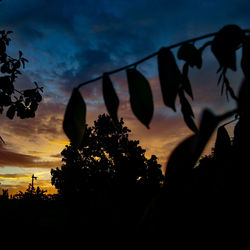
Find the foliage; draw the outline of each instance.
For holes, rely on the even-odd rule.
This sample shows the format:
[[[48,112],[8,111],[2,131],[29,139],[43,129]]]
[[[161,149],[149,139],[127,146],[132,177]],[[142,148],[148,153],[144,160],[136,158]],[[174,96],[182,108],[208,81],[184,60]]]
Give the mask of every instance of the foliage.
[[[13,32],[11,31],[0,30],[0,35],[0,92],[0,114],[4,113],[3,112],[4,108],[8,108],[6,114],[9,119],[13,119],[15,115],[22,119],[35,117],[35,113],[38,107],[39,103],[42,99],[41,93],[43,90],[43,88],[38,86],[38,84],[34,81],[35,88],[31,89],[21,90],[17,90],[15,87],[15,82],[18,77],[18,75],[22,74],[20,70],[21,68],[25,68],[25,65],[28,61],[23,55],[22,51],[19,51],[19,55],[18,58],[13,58],[7,54],[7,48],[11,40],[8,36]]]
[[[31,200],[29,201],[36,200],[48,200],[49,198],[50,197],[46,195],[47,190],[44,190],[39,187],[39,186],[36,188],[30,184],[29,183],[28,187],[25,192],[20,191],[16,194],[13,195],[13,199],[24,200]]]
[[[71,105],[75,90],[77,90],[80,96],[79,88],[96,80],[103,79],[103,89],[110,89],[112,93],[109,98],[106,91],[103,92],[106,106],[109,113],[115,124],[117,121],[117,115],[119,100],[111,82],[110,75],[123,70],[127,70],[130,100],[132,110],[136,117],[148,128],[153,115],[153,100],[149,82],[136,68],[137,65],[157,55],[159,79],[164,104],[176,112],[176,99],[179,97],[181,109],[185,123],[191,130],[193,134],[185,140],[173,150],[167,165],[166,178],[167,188],[178,187],[182,189],[186,187],[187,181],[204,148],[217,126],[224,120],[234,115],[239,115],[239,132],[241,140],[240,145],[247,142],[246,138],[250,139],[247,127],[247,120],[249,116],[249,98],[246,97],[249,92],[249,64],[250,66],[249,51],[250,41],[249,30],[243,30],[236,25],[227,25],[218,32],[209,34],[170,46],[161,48],[160,50],[134,63],[112,71],[104,73],[103,76],[94,79],[81,84],[74,90],[65,114],[65,119],[69,125],[63,128],[71,141],[72,145],[78,146],[80,141],[84,143],[85,138],[81,130],[71,129],[72,127],[76,127],[79,115],[70,118],[70,123],[67,116],[68,112],[73,114],[74,110]],[[227,98],[231,97],[236,103],[236,109],[230,110],[221,115],[216,115],[210,110],[204,109],[199,129],[194,120],[194,114],[190,103],[186,95],[194,99],[191,83],[188,76],[189,68],[195,67],[201,70],[203,63],[203,59],[202,55],[205,49],[210,46],[212,52],[219,64],[219,68],[217,72],[219,76],[217,84],[221,86],[221,94],[226,93]],[[245,78],[238,94],[235,93],[227,76],[228,69],[236,71],[236,51],[242,49],[241,67],[244,74]],[[185,62],[184,63],[181,71],[171,50],[171,49],[178,47],[177,58]],[[205,43],[199,48],[195,47],[195,42],[209,37],[213,37],[213,39]],[[79,135],[76,140],[72,139],[72,134]],[[113,100],[115,105],[111,107]],[[219,133],[223,133],[222,127]]]
[[[145,150],[139,146],[139,141],[135,140],[131,140],[128,138],[130,130],[124,124],[122,118],[119,123],[119,130],[114,127],[110,116],[104,114],[99,116],[93,127],[86,126],[84,140],[81,146],[77,148],[72,145],[68,146],[62,151],[63,161],[64,163],[61,168],[51,169],[52,179],[52,183],[62,195],[78,195],[111,187],[118,185],[127,186],[149,186],[153,189],[159,187],[163,179],[161,169],[161,165],[157,163],[157,158],[153,154],[149,160],[145,156]]]

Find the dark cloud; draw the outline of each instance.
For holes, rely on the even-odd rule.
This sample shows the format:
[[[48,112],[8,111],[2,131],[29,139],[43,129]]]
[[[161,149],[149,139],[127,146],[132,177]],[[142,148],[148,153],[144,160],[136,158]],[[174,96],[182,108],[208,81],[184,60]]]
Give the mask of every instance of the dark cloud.
[[[0,174],[0,179],[22,179],[29,178],[30,176],[29,174],[25,174],[21,173],[23,174],[17,173],[19,174],[15,173],[13,174]]]
[[[42,158],[35,156],[25,154],[14,152],[6,148],[2,145],[0,145],[0,168],[3,167],[7,167],[5,166],[12,167],[31,168],[41,168],[50,169],[57,166],[60,166],[60,161],[44,161]]]
[[[39,159],[38,157],[22,154],[10,151],[7,149],[2,145],[0,145],[0,167],[11,166],[17,166],[24,167],[22,166],[29,167],[34,167],[34,163]]]
[[[122,1],[80,1],[76,0],[70,1],[44,1],[35,2],[24,0],[22,1],[2,2],[3,13],[0,18],[2,25],[12,25],[15,31],[28,48],[36,47],[54,57],[54,63],[50,65],[40,60],[39,66],[32,66],[37,71],[37,75],[41,74],[43,78],[51,74],[51,78],[55,78],[52,84],[67,90],[66,93],[79,83],[110,70],[132,62],[164,46],[199,35],[217,30],[227,23],[235,22],[241,25],[248,25],[250,19],[247,10],[250,4],[246,1],[237,1],[237,5],[234,1],[210,1],[203,2],[195,0],[187,1],[182,0],[176,1]],[[43,63],[48,70],[46,74],[40,70]],[[63,70],[58,66],[66,63]]]

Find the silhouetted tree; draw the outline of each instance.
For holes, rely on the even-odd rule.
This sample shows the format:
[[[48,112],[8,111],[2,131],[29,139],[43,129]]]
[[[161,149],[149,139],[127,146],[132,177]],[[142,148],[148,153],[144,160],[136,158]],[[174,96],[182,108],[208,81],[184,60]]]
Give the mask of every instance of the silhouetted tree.
[[[163,180],[163,176],[161,170],[161,165],[157,163],[157,157],[153,155],[148,160],[145,156],[145,150],[139,146],[139,141],[135,140],[131,140],[128,138],[130,130],[125,125],[122,118],[119,123],[119,128],[114,127],[110,116],[104,114],[99,116],[93,127],[86,127],[85,136],[82,145],[78,148],[71,146],[66,146],[62,153],[64,163],[61,168],[51,169],[52,183],[63,196],[69,196],[83,194],[84,192],[95,191],[116,185],[127,187],[143,187],[158,188],[161,184]]]

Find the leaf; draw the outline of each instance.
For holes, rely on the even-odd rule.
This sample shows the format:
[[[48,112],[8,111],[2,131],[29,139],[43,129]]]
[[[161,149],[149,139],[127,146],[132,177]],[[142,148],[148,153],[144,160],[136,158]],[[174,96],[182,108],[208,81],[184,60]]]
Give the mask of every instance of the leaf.
[[[226,126],[220,126],[217,131],[217,135],[215,143],[214,153],[215,157],[223,157],[229,154],[230,154],[231,144],[231,140],[229,135],[225,127]]]
[[[194,165],[194,154],[197,137],[196,133],[195,135],[190,136],[180,143],[174,150],[171,154],[167,164],[166,172],[165,177],[165,181],[167,185],[167,189],[170,191],[186,191],[191,182],[190,178],[191,176],[191,172]]]
[[[159,76],[164,104],[169,107],[176,111],[175,104],[175,102],[177,95],[180,83],[181,83],[181,74],[175,60],[174,56],[171,51],[167,48],[161,48],[158,54],[158,66]]]
[[[119,99],[116,93],[112,83],[108,74],[104,73],[103,76],[103,81],[102,88],[104,100],[107,110],[111,118],[113,123],[116,128],[120,128],[117,114],[119,105]]]
[[[179,49],[177,54],[178,58],[187,62],[191,67],[195,66],[199,69],[201,68],[202,64],[202,62],[201,51],[197,49],[194,45],[189,43],[184,43]]]
[[[154,108],[153,99],[151,88],[149,83],[145,77],[137,70],[134,68],[130,69],[127,69],[127,75],[128,83],[130,98],[130,102],[132,110],[136,117],[148,128],[149,128],[149,124],[152,119],[153,115]]]
[[[24,97],[29,97],[33,98],[36,94],[37,90],[35,89],[26,89],[28,90],[24,90],[23,93]]]
[[[71,143],[77,147],[82,143],[82,141],[84,134],[85,130],[86,112],[86,105],[78,89],[76,88],[75,88],[72,93],[71,97],[66,108],[65,115],[64,114],[63,128],[65,133],[68,137],[70,139]]]
[[[167,186],[170,182],[170,186],[174,186],[174,188],[185,188],[190,182],[189,178],[192,170],[199,158],[218,123],[221,120],[216,116],[209,110],[205,109],[202,115],[199,132],[191,136],[190,136],[177,146],[171,154],[167,164],[166,173],[166,178]],[[172,182],[177,182],[180,187],[176,187],[178,186]]]
[[[11,105],[6,113],[6,116],[10,119],[12,120],[14,118],[16,110],[15,105]]]
[[[250,108],[249,110],[250,104],[250,100],[249,96],[250,90],[250,78],[245,78],[241,84],[238,95],[238,105],[239,113],[241,117],[242,118],[243,118],[247,121],[249,121],[250,115]]]
[[[227,25],[222,28],[215,36],[213,42],[212,40],[211,49],[213,53],[217,59],[220,65],[220,68],[230,68],[234,71],[236,71],[236,51],[241,43],[242,43],[244,35],[244,32],[236,25]]]
[[[192,108],[190,104],[184,94],[183,90],[180,90],[179,92],[179,96],[181,105],[181,109],[184,119],[184,120],[187,125],[193,132],[197,133],[198,131],[197,127],[193,119],[194,115]]]
[[[247,38],[246,36],[243,42],[242,54],[241,67],[243,72],[245,76],[246,77],[250,78],[250,37],[248,36]]]
[[[196,155],[199,157],[201,154],[211,136],[217,126],[220,121],[220,117],[217,116],[212,113],[209,109],[205,109],[203,112],[202,117],[200,122],[199,135],[197,142],[196,149]],[[199,158],[195,159],[198,160],[198,159]]]
[[[192,88],[188,77],[188,63],[186,63],[183,65],[182,76],[182,85],[185,92],[193,99],[194,99],[193,96]]]

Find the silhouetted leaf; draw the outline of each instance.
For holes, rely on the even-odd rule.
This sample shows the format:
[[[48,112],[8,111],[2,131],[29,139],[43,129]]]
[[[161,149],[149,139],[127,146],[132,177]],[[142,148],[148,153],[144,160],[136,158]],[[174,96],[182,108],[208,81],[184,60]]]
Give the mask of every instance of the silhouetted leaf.
[[[136,117],[148,128],[149,128],[149,124],[152,119],[154,110],[153,99],[153,98],[150,85],[146,78],[137,70],[134,68],[127,70],[127,74],[128,84],[130,96],[130,101],[132,110]]]
[[[14,91],[14,86],[12,82],[11,81],[9,76],[2,76],[4,77],[0,77],[0,89],[1,89],[6,93],[9,95],[11,95]]]
[[[14,118],[16,109],[14,105],[11,105],[6,113],[6,115],[9,119],[13,119]]]
[[[230,68],[235,71],[236,71],[236,53],[235,53],[239,46],[242,42],[243,41],[244,33],[237,25],[227,25],[222,28],[216,35],[213,40],[211,45],[211,49],[213,53],[217,59],[220,65],[220,68]]]
[[[220,121],[220,117],[218,117],[212,113],[209,109],[205,109],[203,112],[200,124],[197,143],[196,148],[196,153],[197,157],[196,162],[198,159],[198,158],[201,154],[211,136],[217,126]]]
[[[191,136],[190,136],[183,141],[175,148],[171,154],[167,164],[165,178],[166,183],[169,191],[188,191],[188,187],[191,182],[190,178],[192,169],[193,168],[196,157],[194,156],[196,143],[198,135],[196,134]]]
[[[1,94],[0,92],[0,106],[8,106],[12,104],[11,96],[8,95],[2,92]]]
[[[158,56],[158,66],[159,76],[163,98],[164,104],[169,107],[176,111],[175,105],[175,101],[177,96],[179,86],[181,82],[181,75],[178,67],[175,60],[174,56],[171,51],[167,48],[163,48],[159,51]]]
[[[203,111],[202,117],[200,123],[200,127],[199,131],[195,134],[191,136],[186,139],[175,148],[170,157],[167,164],[166,175],[167,186],[170,182],[170,188],[174,187],[174,189],[185,188],[190,184],[189,176],[190,178],[192,168],[194,167],[199,158],[218,123],[221,120],[207,109]],[[178,183],[176,186],[175,182]]]
[[[247,38],[246,36],[243,42],[242,54],[241,67],[244,73],[245,77],[250,77],[250,37],[248,36]]]
[[[243,118],[249,121],[250,117],[250,108],[249,110],[250,104],[250,100],[249,96],[250,90],[250,78],[245,78],[242,83],[238,94],[238,104],[239,112],[242,118],[243,115],[245,117]]]
[[[22,119],[28,118],[26,111],[26,108],[22,102],[19,101],[17,102],[16,103],[17,116],[21,118]]]
[[[0,40],[0,54],[4,53],[6,50],[6,46],[4,42],[5,41]]]
[[[192,89],[188,76],[188,63],[186,63],[183,65],[182,78],[182,85],[185,92],[193,99],[193,94]]]
[[[184,120],[187,125],[193,132],[197,133],[198,131],[198,130],[195,123],[193,119],[194,118],[194,114],[191,106],[184,94],[183,90],[180,90],[179,92],[179,96],[181,105],[181,109],[184,119]]]
[[[24,97],[32,97],[33,98],[36,94],[36,89],[26,89],[28,90],[24,90],[23,93]]]
[[[178,58],[183,60],[187,62],[191,67],[195,66],[199,69],[201,68],[202,64],[202,62],[201,51],[197,49],[196,48],[193,44],[187,43],[185,43],[179,48],[177,56],[178,56]]]
[[[119,105],[119,99],[116,93],[112,83],[110,79],[109,75],[104,73],[103,76],[103,82],[102,86],[104,101],[109,114],[112,120],[115,127],[118,128],[119,128],[119,123],[117,114]]]
[[[38,103],[36,101],[32,101],[30,105],[30,107],[31,111],[35,112],[36,111],[38,107]]]
[[[215,157],[224,157],[226,155],[230,153],[231,144],[231,140],[229,135],[225,127],[226,126],[220,126],[217,131],[217,135],[215,144],[214,153]]]
[[[65,115],[64,114],[63,128],[65,133],[68,137],[70,139],[71,143],[77,147],[81,144],[84,134],[85,130],[86,112],[86,105],[78,89],[76,88],[75,88],[72,93],[71,97],[66,108]]]

